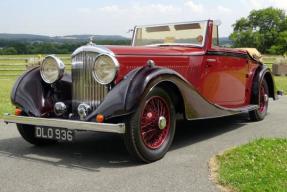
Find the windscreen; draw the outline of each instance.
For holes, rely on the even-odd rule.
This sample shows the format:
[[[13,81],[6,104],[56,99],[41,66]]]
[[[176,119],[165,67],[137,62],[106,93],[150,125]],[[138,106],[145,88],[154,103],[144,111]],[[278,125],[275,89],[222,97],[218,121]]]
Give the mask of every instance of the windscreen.
[[[195,46],[203,46],[204,44],[206,32],[207,22],[203,21],[204,22],[187,23],[181,24],[177,24],[161,25],[153,26],[137,27],[135,31],[134,39],[133,44],[135,46],[156,45],[183,44],[187,44]]]

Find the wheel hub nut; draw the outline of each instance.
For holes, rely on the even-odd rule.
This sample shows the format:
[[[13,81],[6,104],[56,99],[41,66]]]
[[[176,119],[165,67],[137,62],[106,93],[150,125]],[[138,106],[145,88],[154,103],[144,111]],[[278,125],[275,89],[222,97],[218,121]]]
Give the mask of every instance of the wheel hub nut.
[[[147,116],[149,119],[153,117],[153,115],[150,111],[148,114],[147,112]]]
[[[166,128],[167,122],[166,123],[166,118],[164,116],[160,116],[158,123],[158,125],[159,129],[164,130],[162,129]]]

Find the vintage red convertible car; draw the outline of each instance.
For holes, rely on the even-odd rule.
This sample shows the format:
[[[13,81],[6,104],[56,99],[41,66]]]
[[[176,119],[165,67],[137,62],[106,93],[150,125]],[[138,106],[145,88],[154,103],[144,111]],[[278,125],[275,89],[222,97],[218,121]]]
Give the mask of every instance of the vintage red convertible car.
[[[119,133],[124,135],[124,139],[127,149],[135,158],[144,162],[151,162],[161,159],[172,145],[177,119],[191,120],[215,118],[234,115],[242,113],[249,113],[251,120],[258,121],[264,119],[267,113],[268,103],[269,98],[278,99],[272,75],[269,69],[259,60],[247,51],[220,47],[218,35],[218,21],[207,21],[178,23],[135,27],[131,46],[98,46],[91,42],[87,45],[78,48],[72,55],[72,68],[71,73],[64,73],[65,66],[61,60],[52,55],[46,57],[40,66],[24,73],[16,82],[11,95],[12,102],[16,107],[15,115],[5,114],[5,123],[16,123],[20,133],[25,140],[36,145],[44,145],[54,143],[58,141],[73,141],[76,131],[90,131]]]

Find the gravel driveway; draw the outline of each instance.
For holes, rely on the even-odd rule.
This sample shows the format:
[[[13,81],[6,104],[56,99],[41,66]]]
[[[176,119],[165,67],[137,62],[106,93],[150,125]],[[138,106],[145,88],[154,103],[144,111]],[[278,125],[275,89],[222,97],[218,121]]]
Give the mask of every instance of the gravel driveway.
[[[68,192],[89,191],[123,191],[127,192],[148,191],[186,191],[190,192],[217,191],[217,188],[208,180],[208,161],[215,154],[227,148],[246,143],[253,139],[261,137],[287,137],[287,97],[281,97],[279,101],[274,102],[270,102],[268,117],[263,121],[254,123],[246,121],[246,116],[242,116],[235,118],[226,118],[218,120],[199,121],[190,123],[181,123],[178,125],[174,143],[172,148],[162,160],[148,165],[141,165],[135,164],[130,160],[120,136],[112,134],[86,133],[81,133],[74,143],[62,143],[58,145],[41,148],[35,147],[25,142],[19,135],[16,129],[15,125],[6,125],[0,120],[0,192],[18,192],[16,191],[27,192],[49,191],[57,192],[70,191]]]

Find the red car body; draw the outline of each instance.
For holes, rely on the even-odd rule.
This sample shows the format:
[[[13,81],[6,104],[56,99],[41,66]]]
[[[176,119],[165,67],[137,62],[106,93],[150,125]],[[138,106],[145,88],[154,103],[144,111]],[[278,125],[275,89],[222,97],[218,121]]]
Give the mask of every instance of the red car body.
[[[72,56],[72,74],[61,74],[63,64],[52,55],[42,62],[41,67],[30,70],[19,78],[14,87],[11,96],[12,103],[17,107],[17,116],[7,114],[4,120],[8,123],[16,123],[23,138],[29,142],[38,145],[46,144],[56,140],[72,140],[73,136],[71,130],[76,131],[82,130],[89,131],[123,133],[128,151],[137,159],[146,162],[151,162],[162,158],[169,148],[172,142],[175,129],[175,123],[179,113],[184,120],[206,119],[233,115],[248,112],[252,120],[263,120],[267,113],[268,98],[277,99],[276,89],[271,72],[261,61],[256,59],[247,51],[229,48],[223,48],[213,41],[215,23],[210,20],[206,22],[205,39],[201,46],[194,46],[183,44],[166,44],[155,46],[98,46],[91,43],[76,50]],[[200,28],[200,24],[179,24],[175,29]],[[48,83],[45,77],[45,69],[49,78],[58,73],[57,80]],[[98,74],[104,78],[108,77],[115,72],[110,82],[104,82],[100,80]],[[162,30],[168,27],[156,27],[157,30]],[[48,72],[55,69],[55,65],[58,71]],[[173,38],[168,37],[169,42]],[[149,29],[145,31],[155,31]]]
[[[260,65],[257,61],[249,57],[248,52],[231,48],[213,47],[212,44],[212,34],[213,22],[209,20],[207,34],[208,40],[202,48],[173,46],[163,47],[144,47],[108,46],[109,49],[116,54],[117,58],[123,67],[120,68],[116,82],[118,82],[133,69],[140,67],[149,60],[153,60],[157,66],[169,68],[179,73],[196,88],[197,91],[209,101],[225,107],[236,108],[245,106],[250,104],[251,100],[252,84],[256,71]],[[271,87],[274,82],[269,81]]]

